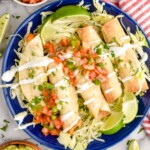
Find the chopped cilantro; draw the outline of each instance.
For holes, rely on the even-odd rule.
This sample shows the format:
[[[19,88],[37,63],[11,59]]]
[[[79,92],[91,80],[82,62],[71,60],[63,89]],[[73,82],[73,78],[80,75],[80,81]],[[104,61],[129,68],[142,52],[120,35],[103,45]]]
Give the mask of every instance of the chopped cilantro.
[[[52,75],[55,76],[56,76],[55,72],[52,72]]]
[[[67,88],[63,86],[62,86],[59,87],[63,90]]]
[[[16,16],[12,15],[13,18],[18,19],[20,18],[20,16]]]
[[[104,47],[104,49],[109,49],[109,46],[105,44]]]
[[[74,67],[74,63],[72,62],[67,62],[66,65],[69,69],[73,69]]]
[[[93,82],[95,85],[99,85],[100,83],[101,82],[97,79],[94,79]]]
[[[115,54],[112,50],[111,53],[112,58],[115,58]]]
[[[144,132],[144,128],[140,128],[138,132],[138,134],[142,132],[143,130]]]
[[[31,55],[34,56],[35,56],[35,53],[32,51]]]
[[[34,69],[30,69],[29,72],[28,77],[33,78],[34,78],[34,74],[35,75]]]
[[[102,69],[104,69],[104,64],[100,62],[101,63],[97,63],[96,66],[98,66]]]
[[[46,89],[52,90],[54,87],[54,85],[46,82],[44,82],[43,87]]]
[[[42,91],[43,90],[43,86],[41,85],[39,85],[38,88],[39,91]]]
[[[102,48],[98,48],[96,51],[97,54],[102,55],[102,50],[103,52]]]
[[[5,133],[6,129],[7,131],[8,125],[10,122],[6,120],[4,120],[2,121],[6,124],[4,126],[0,128],[0,130],[4,131]]]
[[[119,58],[118,60],[118,64],[119,63],[123,62],[123,60]]]

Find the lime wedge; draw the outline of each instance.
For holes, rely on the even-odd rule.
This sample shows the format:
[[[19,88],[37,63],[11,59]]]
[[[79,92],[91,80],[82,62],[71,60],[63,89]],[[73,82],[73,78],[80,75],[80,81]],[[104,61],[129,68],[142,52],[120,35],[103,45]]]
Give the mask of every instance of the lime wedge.
[[[67,23],[75,22],[84,21],[90,20],[90,13],[86,10],[83,8],[79,6],[75,6],[69,5],[70,6],[65,6],[58,9],[52,16],[52,23],[58,24]]]
[[[122,112],[113,112],[108,118],[105,123],[104,123],[100,129],[101,130],[103,134],[109,135],[113,134],[117,132],[124,126],[123,121],[124,116]]]
[[[137,140],[133,139],[135,140],[131,140],[129,143],[128,150],[140,150],[139,144],[138,144]]]
[[[127,92],[125,92],[123,99],[122,110],[124,114],[125,118],[124,119],[124,123],[127,124],[131,122],[136,117],[138,110],[138,103],[136,97],[133,93]]]
[[[10,19],[10,15],[9,14],[5,14],[1,16],[0,19],[0,44],[4,38],[8,25]]]
[[[48,41],[50,41],[53,36],[54,34],[55,36],[56,30],[56,26],[54,26],[51,22],[51,15],[45,22],[41,28],[40,34],[42,41],[44,44]]]

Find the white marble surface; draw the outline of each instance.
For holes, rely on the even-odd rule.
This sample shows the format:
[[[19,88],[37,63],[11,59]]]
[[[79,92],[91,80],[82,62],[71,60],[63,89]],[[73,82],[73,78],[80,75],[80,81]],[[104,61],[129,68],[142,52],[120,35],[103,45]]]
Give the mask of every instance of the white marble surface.
[[[8,109],[3,96],[2,91],[1,89],[0,92],[0,129],[4,124],[3,120],[5,119],[10,121],[8,128],[6,132],[4,132],[0,130],[0,144],[2,144],[4,142],[12,140],[26,140],[31,141],[35,143],[39,144],[42,150],[51,150],[47,148],[46,148],[30,138],[25,132],[21,130],[15,131],[14,130],[17,126],[16,122],[13,119]],[[11,0],[2,0],[0,3],[0,16],[5,13],[10,13],[11,15],[11,19],[7,33],[6,37],[7,36],[12,35],[16,29],[25,18],[31,13],[35,10],[39,8],[37,7],[31,8],[27,7],[24,7],[16,4]],[[140,144],[141,150],[150,150],[150,141],[146,136],[144,131],[138,134],[138,132],[141,127],[140,125],[132,134],[122,141],[116,145],[108,149],[111,150],[127,150],[127,146],[126,144],[128,140],[132,139],[136,139],[138,140]],[[0,48],[1,48],[1,50],[6,47],[7,40],[5,40],[2,44]],[[12,16],[20,16],[19,20]],[[2,63],[2,57],[0,60],[0,68]],[[48,3],[54,0],[48,0],[50,1],[46,3]],[[2,136],[2,135],[4,135],[3,139]]]

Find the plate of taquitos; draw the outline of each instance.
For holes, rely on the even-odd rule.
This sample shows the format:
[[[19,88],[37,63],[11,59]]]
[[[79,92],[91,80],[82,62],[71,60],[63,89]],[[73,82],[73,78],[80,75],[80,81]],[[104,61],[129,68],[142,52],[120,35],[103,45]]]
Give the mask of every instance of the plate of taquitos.
[[[29,135],[42,144],[51,148],[58,149],[70,148],[71,149],[101,149],[109,147],[121,140],[134,130],[142,120],[148,110],[150,103],[148,99],[149,95],[149,60],[148,56],[149,52],[149,43],[139,26],[130,18],[120,10],[109,4],[96,1],[71,1],[69,2],[64,0],[62,3],[54,2],[38,10],[23,22],[15,33],[16,36],[12,37],[4,56],[2,72],[2,78],[5,98],[10,110],[18,124],[18,129],[24,129]]]

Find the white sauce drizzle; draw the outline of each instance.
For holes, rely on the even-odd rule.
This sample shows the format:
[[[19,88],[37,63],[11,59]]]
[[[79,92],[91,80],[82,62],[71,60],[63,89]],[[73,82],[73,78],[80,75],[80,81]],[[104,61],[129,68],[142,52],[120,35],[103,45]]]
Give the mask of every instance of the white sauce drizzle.
[[[68,59],[72,57],[73,55],[73,53],[66,53],[68,54],[60,55],[59,57],[61,60]]]
[[[106,94],[107,94],[113,91],[114,89],[115,88],[111,88],[109,89],[108,89],[104,91],[105,93]]]
[[[10,70],[6,71],[2,76],[2,80],[8,82],[12,80],[16,72],[21,71],[25,69],[31,68],[35,67],[46,66],[53,62],[54,62],[54,60],[47,57],[42,57],[45,59],[40,60],[42,59],[35,60],[28,62],[25,64],[21,66],[19,66]]]
[[[109,78],[110,78],[115,75],[117,74],[114,72],[111,73],[110,73],[106,76]]]
[[[132,48],[132,45],[130,44],[125,44],[121,47],[110,47],[110,50],[113,51],[114,55],[115,53],[115,57],[121,56],[121,55],[125,53],[125,51],[129,49],[130,48]]]
[[[94,102],[95,98],[91,98],[83,103],[85,104],[83,105],[87,105],[90,104],[93,100]]]
[[[37,81],[39,79],[45,76],[47,76],[51,74],[53,72],[57,71],[57,70],[62,68],[62,66],[58,65],[57,67],[49,69],[47,72],[48,73],[42,73],[35,77],[36,78],[30,79],[32,78],[26,79],[19,81],[19,83],[15,83],[11,84],[0,85],[0,88],[8,87],[12,87],[10,88],[14,89],[20,85],[33,83]]]
[[[74,111],[71,111],[65,114],[66,115],[61,116],[61,119],[63,122],[70,118],[74,113]]]
[[[66,132],[70,130],[73,126],[77,124],[80,119],[80,117],[78,117],[69,127],[63,130],[63,132]]]
[[[16,127],[15,130],[22,129],[26,129],[28,127],[33,125],[33,126],[37,124],[33,122],[30,123],[28,123],[23,125],[19,125],[17,129]]]
[[[125,79],[121,79],[123,83],[124,83],[129,80],[133,78],[134,77],[130,76],[128,77],[123,78]]]
[[[23,121],[25,117],[26,117],[28,113],[25,111],[23,112],[22,112],[14,116],[14,120],[19,121],[19,126]]]
[[[140,63],[141,64],[147,61],[148,57],[148,54],[144,52],[141,60]]]
[[[79,90],[76,91],[76,93],[80,93],[86,90],[92,86],[93,86],[93,83],[91,82],[87,82],[84,84],[80,85],[78,84],[77,86]]]
[[[69,82],[65,79],[63,79],[61,80],[56,83],[55,82],[55,87],[58,87],[63,85],[67,82]],[[67,79],[69,79],[68,77]]]
[[[131,38],[128,36],[122,36],[124,37],[119,38],[124,41],[125,40],[127,40]]]
[[[59,100],[64,102],[68,102],[69,100],[69,98],[65,97],[67,98],[60,98]]]

